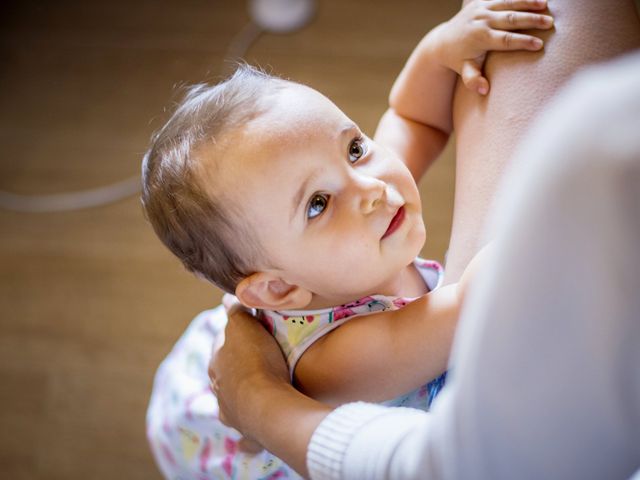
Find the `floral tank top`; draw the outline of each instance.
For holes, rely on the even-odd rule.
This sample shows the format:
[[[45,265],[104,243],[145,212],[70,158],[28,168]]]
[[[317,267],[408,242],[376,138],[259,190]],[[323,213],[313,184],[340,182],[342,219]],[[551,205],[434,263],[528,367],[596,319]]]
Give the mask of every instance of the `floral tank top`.
[[[272,311],[264,310],[258,312],[259,318],[278,343],[285,356],[291,377],[297,363],[305,351],[317,340],[349,320],[359,316],[400,309],[416,298],[390,297],[382,295],[370,295],[344,305],[317,310],[285,311]],[[383,403],[390,406],[403,406],[426,409],[445,383],[446,372],[439,377],[410,393]],[[444,272],[442,267],[438,262],[417,258],[413,263],[429,290],[433,291],[442,284]]]

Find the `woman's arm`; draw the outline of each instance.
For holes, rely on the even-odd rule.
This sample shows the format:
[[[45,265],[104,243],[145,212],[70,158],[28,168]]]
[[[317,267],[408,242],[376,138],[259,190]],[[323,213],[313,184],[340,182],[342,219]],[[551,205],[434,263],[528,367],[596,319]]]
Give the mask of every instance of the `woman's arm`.
[[[546,0],[495,1],[475,0],[467,5],[453,18],[430,31],[415,48],[395,82],[389,95],[389,108],[380,121],[374,137],[376,141],[398,154],[405,161],[417,182],[442,151],[452,130],[452,102],[456,78],[456,74],[461,75],[464,83],[470,91],[486,94],[489,88],[488,80],[482,76],[481,69],[487,50],[539,50],[543,43],[531,34],[514,33],[513,31],[533,28],[542,30],[551,28],[553,21],[550,16],[536,13],[546,7]]]

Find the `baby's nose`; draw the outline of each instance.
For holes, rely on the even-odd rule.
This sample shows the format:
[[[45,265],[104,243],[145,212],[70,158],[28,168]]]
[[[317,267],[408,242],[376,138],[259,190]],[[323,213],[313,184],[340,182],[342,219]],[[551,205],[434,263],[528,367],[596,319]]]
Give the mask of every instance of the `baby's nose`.
[[[386,196],[387,187],[386,183],[374,177],[368,177],[361,182],[360,209],[364,214],[369,214],[384,204]]]

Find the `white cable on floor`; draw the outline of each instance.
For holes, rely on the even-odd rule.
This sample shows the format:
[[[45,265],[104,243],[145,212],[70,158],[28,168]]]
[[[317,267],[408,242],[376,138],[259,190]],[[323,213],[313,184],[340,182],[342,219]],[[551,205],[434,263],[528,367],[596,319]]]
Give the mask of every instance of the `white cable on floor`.
[[[138,194],[141,190],[141,175],[135,175],[124,180],[101,187],[82,191],[44,195],[24,195],[0,190],[0,208],[8,210],[23,212],[62,212],[107,205]],[[225,59],[230,60],[236,60],[244,57],[249,48],[259,37],[263,30],[251,21],[235,35],[229,45]]]
[[[137,194],[141,191],[141,181],[140,176],[136,175],[121,181],[101,187],[82,191],[44,195],[24,195],[0,190],[0,208],[8,210],[23,212],[58,212],[75,210],[106,205]],[[238,32],[230,42],[224,59],[235,61],[242,58],[263,32],[270,31],[277,33],[289,32],[303,27],[312,17],[315,12],[315,0],[253,0],[250,5],[250,12],[254,17],[254,21],[250,22]],[[277,17],[269,17],[263,18],[263,14],[273,12],[278,13]],[[290,8],[297,6],[302,8]],[[276,11],[275,7],[280,9]]]
[[[0,190],[0,206],[5,209],[23,212],[56,212],[76,210],[109,204],[139,193],[141,188],[141,177],[137,175],[109,185],[88,190],[66,193],[62,193],[47,195],[21,195]]]

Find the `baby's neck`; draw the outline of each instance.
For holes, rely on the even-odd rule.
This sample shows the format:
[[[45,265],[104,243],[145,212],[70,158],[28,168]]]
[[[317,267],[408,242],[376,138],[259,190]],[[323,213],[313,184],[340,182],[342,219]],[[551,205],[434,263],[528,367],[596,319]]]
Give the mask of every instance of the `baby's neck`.
[[[413,263],[411,263],[400,271],[396,276],[377,289],[377,291],[368,292],[364,292],[357,298],[327,298],[318,296],[314,296],[310,303],[303,310],[315,310],[325,308],[333,307],[352,302],[369,295],[383,295],[393,297],[418,297],[428,292],[429,290],[423,278]]]

